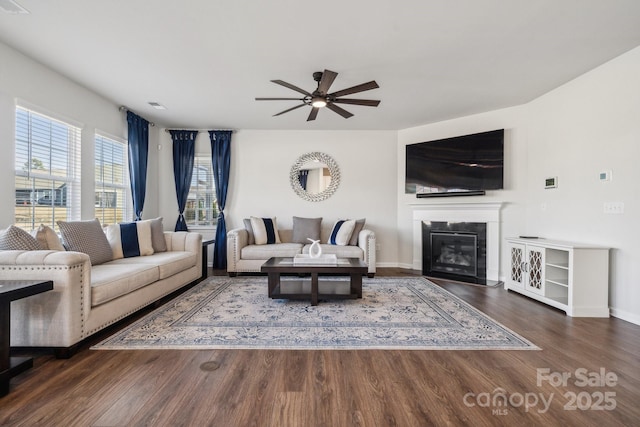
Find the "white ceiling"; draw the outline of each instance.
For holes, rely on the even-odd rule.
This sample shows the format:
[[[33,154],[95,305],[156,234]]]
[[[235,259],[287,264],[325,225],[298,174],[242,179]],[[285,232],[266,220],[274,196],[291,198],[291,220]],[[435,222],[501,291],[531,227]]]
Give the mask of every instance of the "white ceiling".
[[[640,0],[315,0],[226,0],[102,0],[16,0],[31,14],[13,15],[0,12],[0,40],[96,92],[158,124],[171,127],[253,129],[400,129],[525,103],[640,44]],[[331,92],[375,79],[381,88],[349,97],[382,100],[378,108],[344,105],[354,116],[347,120],[329,110],[321,110],[315,122],[306,122],[309,106],[275,117],[271,115],[296,105],[297,101],[255,101],[253,97],[295,97],[299,94],[269,81],[277,78],[311,91],[315,89],[312,73],[326,68],[339,73]],[[166,111],[153,110],[147,103],[154,100],[168,107]]]

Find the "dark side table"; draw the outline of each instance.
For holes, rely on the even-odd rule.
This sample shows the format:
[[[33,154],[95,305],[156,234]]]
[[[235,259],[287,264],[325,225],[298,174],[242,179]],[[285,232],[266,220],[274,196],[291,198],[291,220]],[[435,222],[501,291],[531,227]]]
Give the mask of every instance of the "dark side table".
[[[215,239],[212,239],[208,240],[203,240],[202,243],[202,272],[201,276],[200,281],[205,279],[208,275],[208,247],[213,244],[215,244]]]
[[[29,369],[33,366],[33,359],[29,357],[10,357],[10,315],[11,301],[24,298],[53,289],[53,281],[26,281],[0,280],[0,397],[8,394],[10,379],[11,378]]]

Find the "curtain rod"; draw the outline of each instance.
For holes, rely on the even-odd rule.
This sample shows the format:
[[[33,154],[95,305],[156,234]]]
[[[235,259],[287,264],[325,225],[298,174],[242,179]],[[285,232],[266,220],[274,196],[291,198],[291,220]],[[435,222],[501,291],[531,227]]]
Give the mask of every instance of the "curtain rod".
[[[120,112],[124,112],[131,111],[131,110],[124,106],[120,106],[119,109]],[[149,125],[153,127],[154,125],[155,127],[155,123],[151,122],[149,122]]]

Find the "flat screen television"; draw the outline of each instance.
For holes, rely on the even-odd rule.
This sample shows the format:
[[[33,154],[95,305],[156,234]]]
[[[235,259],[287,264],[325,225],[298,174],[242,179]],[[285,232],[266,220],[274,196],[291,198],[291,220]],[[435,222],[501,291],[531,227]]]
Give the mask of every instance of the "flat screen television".
[[[438,140],[406,145],[406,160],[405,193],[410,194],[414,193],[421,197],[448,195],[484,194],[485,190],[503,189],[504,147],[504,129]]]

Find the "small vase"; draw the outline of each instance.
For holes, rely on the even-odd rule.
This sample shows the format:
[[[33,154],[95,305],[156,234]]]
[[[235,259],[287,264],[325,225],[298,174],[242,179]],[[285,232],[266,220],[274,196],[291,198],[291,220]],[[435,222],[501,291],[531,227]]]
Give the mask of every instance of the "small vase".
[[[309,256],[312,258],[319,258],[322,254],[322,249],[319,243],[321,241],[319,240],[313,240],[310,238],[307,239],[312,242],[312,243],[309,250]]]

